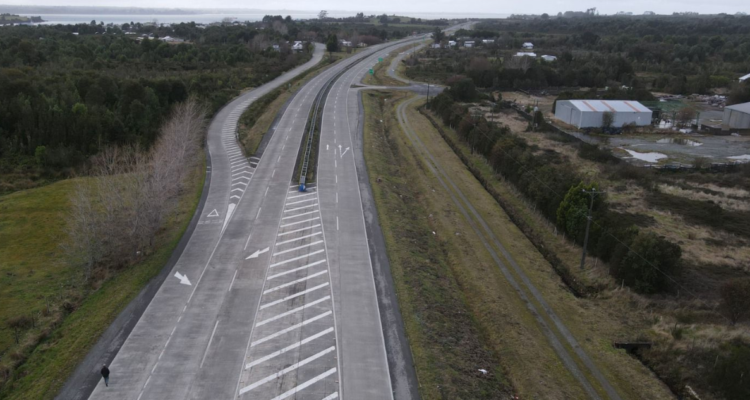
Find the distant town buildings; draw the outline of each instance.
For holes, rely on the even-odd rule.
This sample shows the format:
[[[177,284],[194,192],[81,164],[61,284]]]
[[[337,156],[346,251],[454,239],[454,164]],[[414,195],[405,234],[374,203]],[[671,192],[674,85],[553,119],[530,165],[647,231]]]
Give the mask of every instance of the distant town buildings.
[[[517,52],[516,55],[518,57],[530,57],[535,58],[537,57],[536,53],[532,52]]]
[[[475,43],[475,41],[464,41],[464,47],[466,48],[470,48],[474,47]]]
[[[557,58],[556,56],[548,55],[542,55],[541,58],[546,61],[548,62],[552,62],[557,60]]]
[[[530,50],[534,48],[534,47],[533,43],[529,42],[525,42],[524,44],[523,42],[522,48],[525,49]]]

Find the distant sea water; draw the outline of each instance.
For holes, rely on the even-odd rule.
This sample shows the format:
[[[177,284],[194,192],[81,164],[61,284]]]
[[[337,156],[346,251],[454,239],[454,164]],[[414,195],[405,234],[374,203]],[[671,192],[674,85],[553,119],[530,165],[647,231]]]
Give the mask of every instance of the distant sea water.
[[[267,13],[237,14],[228,13],[224,14],[182,14],[178,15],[158,14],[151,15],[145,14],[129,14],[125,15],[107,14],[54,14],[40,15],[46,24],[69,24],[90,23],[93,19],[97,22],[120,24],[134,22],[146,23],[151,22],[156,22],[160,24],[172,24],[186,22],[193,22],[205,24],[220,22],[226,18],[234,19],[241,22],[250,21],[258,21],[270,13],[279,13],[279,11],[274,11]],[[444,18],[448,19],[461,18],[507,18],[511,14],[482,14],[460,13],[406,13],[411,18],[434,19]],[[294,19],[312,19],[317,18],[317,13],[313,12],[308,13],[292,12],[288,14],[280,13],[284,16],[289,15]],[[352,17],[357,13],[339,13],[331,12],[327,15],[333,18]]]

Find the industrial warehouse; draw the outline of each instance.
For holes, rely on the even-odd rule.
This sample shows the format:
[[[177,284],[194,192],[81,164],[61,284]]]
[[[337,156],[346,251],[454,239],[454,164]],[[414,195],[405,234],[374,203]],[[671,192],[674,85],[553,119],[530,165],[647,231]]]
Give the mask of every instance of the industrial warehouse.
[[[609,126],[617,128],[627,124],[631,124],[637,126],[646,126],[651,124],[652,116],[652,111],[636,101],[602,100],[560,100],[556,102],[555,117],[564,122],[579,128],[597,128],[606,125],[604,115],[609,113],[613,116]]]

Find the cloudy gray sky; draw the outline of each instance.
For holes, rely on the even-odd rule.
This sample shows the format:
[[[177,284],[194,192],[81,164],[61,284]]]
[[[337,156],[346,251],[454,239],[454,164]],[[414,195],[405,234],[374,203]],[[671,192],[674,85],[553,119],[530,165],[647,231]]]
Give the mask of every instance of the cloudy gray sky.
[[[605,0],[572,1],[556,0],[539,0],[532,2],[501,0],[320,0],[313,1],[291,0],[261,1],[255,0],[73,0],[0,0],[0,4],[25,5],[111,6],[135,7],[192,8],[244,8],[278,10],[318,10],[322,9],[335,10],[369,11],[407,14],[411,12],[488,13],[498,14],[521,13],[552,13],[569,10],[583,10],[594,6],[602,13],[610,14],[620,11],[631,11],[639,14],[646,10],[660,13],[670,13],[674,11],[693,11],[703,13],[734,13],[741,11],[750,13],[750,2],[746,0],[716,0],[712,1],[698,0],[635,0],[627,1]]]

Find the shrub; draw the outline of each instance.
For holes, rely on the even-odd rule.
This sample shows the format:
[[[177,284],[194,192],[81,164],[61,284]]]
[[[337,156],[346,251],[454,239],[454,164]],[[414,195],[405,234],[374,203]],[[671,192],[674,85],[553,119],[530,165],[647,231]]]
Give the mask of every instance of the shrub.
[[[681,253],[681,247],[651,232],[639,232],[633,239],[627,251],[619,262],[614,263],[612,271],[614,276],[619,280],[623,280],[628,286],[641,293],[657,293],[668,289],[669,277],[679,272]]]
[[[741,320],[750,313],[750,278],[740,278],[727,281],[720,287],[721,307],[722,311],[730,320],[733,325]]]
[[[750,345],[738,340],[722,345],[723,354],[719,356],[714,369],[712,370],[710,380],[712,385],[725,396],[726,400],[744,400],[750,398],[750,369]]]

